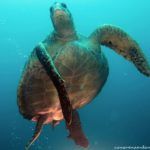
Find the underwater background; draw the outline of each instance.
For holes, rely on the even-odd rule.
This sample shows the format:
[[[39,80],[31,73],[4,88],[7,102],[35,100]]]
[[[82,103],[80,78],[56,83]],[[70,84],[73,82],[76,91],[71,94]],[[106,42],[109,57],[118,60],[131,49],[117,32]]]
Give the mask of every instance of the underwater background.
[[[89,150],[113,150],[115,146],[150,146],[150,78],[148,78],[138,72],[134,65],[115,53],[110,49],[102,46],[102,50],[105,54],[109,63],[110,71],[108,79],[102,91],[90,104],[79,110],[83,128],[90,142]],[[49,7],[56,1],[52,0],[1,0],[0,3],[0,115],[0,150],[24,150],[24,147],[33,134],[34,123],[24,119],[19,113],[16,101],[17,99],[16,95],[17,87],[24,65],[28,57],[34,46],[45,38],[53,29],[49,15]],[[77,31],[82,34],[88,36],[98,26],[105,24],[111,24],[119,26],[132,36],[140,45],[148,59],[150,61],[150,0],[128,0],[124,1],[118,0],[65,0],[61,1],[57,0],[57,2],[65,2],[72,13]],[[83,149],[75,145],[73,141],[67,139],[67,133],[64,122],[63,122],[53,130],[50,125],[45,126],[40,137],[31,148],[31,150],[79,150]]]

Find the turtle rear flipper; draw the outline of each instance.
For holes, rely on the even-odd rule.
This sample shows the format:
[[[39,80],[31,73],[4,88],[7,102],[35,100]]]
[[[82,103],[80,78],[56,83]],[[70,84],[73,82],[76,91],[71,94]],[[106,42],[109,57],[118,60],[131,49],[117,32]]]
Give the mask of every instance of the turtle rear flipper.
[[[78,110],[74,110],[73,112],[73,116],[71,125],[68,125],[67,127],[70,133],[68,137],[69,138],[73,139],[77,145],[79,145],[86,148],[86,146],[87,148],[89,144],[88,140],[84,134],[82,129],[80,120],[79,115],[77,111]]]
[[[37,140],[42,130],[42,128],[46,119],[47,119],[47,116],[46,115],[42,115],[41,117],[40,115],[36,125],[33,137],[32,138],[27,145],[26,144],[25,150],[28,150],[33,143]]]
[[[116,52],[121,55],[125,58],[133,62],[137,69],[142,73],[147,76],[150,76],[150,66],[143,53],[140,47],[136,42],[136,41],[131,38],[128,34],[121,29],[117,27],[110,25],[105,25],[103,26],[98,28],[91,34],[90,39],[95,42],[97,42],[102,45],[106,46],[112,49]]]

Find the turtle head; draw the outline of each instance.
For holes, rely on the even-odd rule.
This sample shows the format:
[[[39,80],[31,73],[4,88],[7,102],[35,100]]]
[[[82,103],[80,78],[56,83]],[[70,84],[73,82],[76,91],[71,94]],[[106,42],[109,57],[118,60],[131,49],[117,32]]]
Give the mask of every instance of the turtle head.
[[[57,2],[53,4],[51,8],[50,6],[50,14],[52,22],[54,27],[55,33],[59,38],[69,38],[76,35],[76,34],[73,21],[72,16],[69,10],[68,9],[66,4]]]

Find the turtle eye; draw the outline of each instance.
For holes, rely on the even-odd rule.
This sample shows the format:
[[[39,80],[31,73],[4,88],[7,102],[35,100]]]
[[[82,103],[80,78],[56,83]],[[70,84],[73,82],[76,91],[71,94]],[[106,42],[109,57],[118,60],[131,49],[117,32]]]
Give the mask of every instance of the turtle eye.
[[[65,3],[61,3],[62,7],[67,8],[67,5]]]

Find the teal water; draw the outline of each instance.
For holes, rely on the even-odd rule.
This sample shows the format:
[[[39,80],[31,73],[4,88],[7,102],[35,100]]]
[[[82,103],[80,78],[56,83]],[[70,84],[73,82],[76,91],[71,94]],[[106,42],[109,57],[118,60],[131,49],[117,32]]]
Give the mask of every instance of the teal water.
[[[140,74],[132,64],[121,57],[108,48],[102,47],[102,49],[109,61],[110,71],[109,77],[102,91],[94,101],[80,110],[80,114],[84,130],[90,142],[89,150],[113,150],[115,146],[150,146],[150,79]],[[49,8],[53,3],[54,1],[42,0],[7,0],[5,1],[0,1],[0,69],[0,102],[1,100],[0,109],[1,118],[0,125],[0,150],[23,150],[25,145],[32,135],[34,124],[27,120],[24,120],[20,114],[19,114],[16,102],[16,90],[24,64],[28,56],[35,45],[46,37],[53,29],[49,15]],[[87,36],[98,26],[105,24],[111,24],[119,26],[131,35],[139,43],[148,59],[150,61],[150,0],[128,0],[124,1],[116,0],[69,0],[59,1],[57,2],[65,2],[72,13],[77,31]],[[77,147],[74,143],[66,138],[67,134],[64,122],[57,126],[53,132],[50,126],[45,126],[40,137],[31,149],[32,150],[81,150],[81,148]]]

